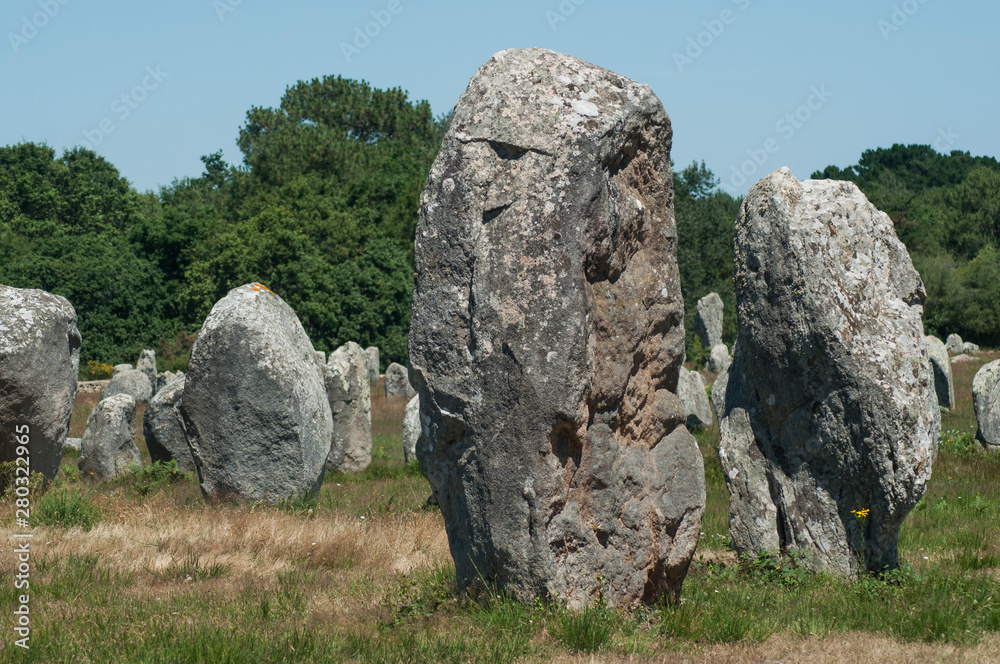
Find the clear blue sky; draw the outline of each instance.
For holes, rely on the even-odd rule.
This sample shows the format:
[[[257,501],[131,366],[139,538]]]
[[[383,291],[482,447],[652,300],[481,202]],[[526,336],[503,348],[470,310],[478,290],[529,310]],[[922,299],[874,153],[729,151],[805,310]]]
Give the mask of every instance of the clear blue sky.
[[[843,166],[857,162],[863,149],[910,142],[1000,157],[1000,4],[983,0],[848,0],[837,3],[798,0],[710,0],[709,2],[611,2],[602,0],[429,1],[427,0],[314,1],[176,0],[164,4],[136,0],[5,0],[0,7],[0,76],[5,86],[0,106],[0,146],[25,141],[46,142],[58,151],[88,141],[141,191],[203,171],[199,156],[221,149],[229,162],[241,163],[235,140],[250,106],[277,106],[286,87],[301,80],[330,74],[366,80],[378,88],[400,86],[414,99],[428,99],[436,115],[451,109],[472,75],[494,52],[511,47],[545,47],[572,55],[649,84],[665,105],[674,127],[673,159],[678,168],[700,159],[737,195],[772,169],[788,165],[801,180],[830,163]],[[366,27],[374,35],[363,48],[344,54]]]

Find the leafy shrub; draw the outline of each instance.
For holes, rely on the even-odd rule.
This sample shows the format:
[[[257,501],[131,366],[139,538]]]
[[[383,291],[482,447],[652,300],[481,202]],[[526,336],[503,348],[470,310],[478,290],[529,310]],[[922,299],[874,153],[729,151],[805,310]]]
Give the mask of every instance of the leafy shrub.
[[[109,379],[113,372],[113,366],[109,364],[95,360],[89,360],[86,364],[80,371],[80,380],[100,380]]]
[[[78,526],[85,530],[90,530],[100,518],[102,513],[100,507],[91,502],[89,494],[78,492],[66,485],[60,485],[54,487],[33,503],[31,513],[33,523],[41,525],[69,527]]]

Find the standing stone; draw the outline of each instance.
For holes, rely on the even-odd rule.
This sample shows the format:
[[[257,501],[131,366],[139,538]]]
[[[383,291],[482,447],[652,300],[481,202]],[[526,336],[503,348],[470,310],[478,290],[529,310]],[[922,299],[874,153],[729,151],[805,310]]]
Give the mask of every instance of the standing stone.
[[[962,348],[962,353],[972,355],[978,354],[980,352],[980,348],[977,344],[970,342],[964,342]]]
[[[185,380],[181,378],[173,381],[157,393],[148,403],[143,416],[143,432],[150,458],[152,462],[160,461],[165,462],[175,459],[179,469],[185,472],[196,472],[196,467],[188,443],[180,408],[181,401],[185,386]]]
[[[147,402],[153,397],[153,388],[146,374],[137,370],[129,369],[116,373],[102,391],[100,396],[101,400],[120,394],[129,394],[136,402],[143,403]]]
[[[712,347],[708,362],[708,367],[710,371],[717,374],[722,372],[730,363],[731,360],[728,348],[723,342]]]
[[[355,342],[349,342],[330,354],[325,373],[325,381],[333,422],[331,449],[326,464],[326,470],[346,473],[362,471],[370,465],[372,458],[372,440],[370,414],[371,404],[367,353]]]
[[[316,360],[319,366],[325,371],[325,367],[327,360],[325,352],[317,350],[318,351],[314,351]]]
[[[682,366],[679,375],[677,394],[681,400],[686,416],[686,425],[689,430],[697,430],[711,426],[713,422],[713,409],[707,395],[704,377],[700,373],[688,370]]]
[[[1000,452],[1000,359],[982,366],[975,375],[972,388],[974,406],[978,425],[976,438],[987,451]]]
[[[964,353],[964,342],[958,334],[952,334],[948,336],[946,343],[946,347],[950,355],[956,355]]]
[[[150,383],[151,388],[155,394],[157,383],[156,358],[154,350],[141,350],[140,357],[136,365],[136,369],[146,375]]]
[[[11,462],[20,457],[17,448],[27,442],[29,471],[42,473],[48,479],[54,478],[60,466],[76,393],[81,340],[75,310],[65,298],[39,290],[14,288],[0,285],[0,462]]]
[[[926,336],[925,343],[933,371],[934,385],[938,403],[941,408],[950,409],[955,408],[955,402],[951,364],[946,346],[939,338],[932,336]]]
[[[135,442],[135,425],[136,401],[125,393],[113,395],[101,400],[90,414],[81,444],[81,455],[79,461],[79,469],[82,474],[89,475],[100,481],[110,480],[126,472],[130,466],[141,464],[140,452]]]
[[[377,382],[380,374],[379,353],[379,348],[372,346],[365,349],[368,360],[368,371],[369,381],[373,383]]]
[[[723,319],[723,303],[719,295],[713,292],[702,298],[697,302],[693,328],[698,335],[703,349],[713,349],[722,343]]]
[[[154,392],[154,396],[160,392],[164,387],[178,378],[177,374],[170,371],[157,373],[157,377]]]
[[[124,364],[118,364],[113,367],[112,377],[113,377],[124,371],[134,370],[133,364],[122,363]]]
[[[418,461],[442,510],[460,588],[485,580],[521,598],[556,597],[577,609],[603,598],[611,606],[629,606],[677,595],[697,542],[705,498],[703,462],[676,391],[684,348],[683,305],[677,267],[668,117],[651,89],[569,56],[536,49],[502,51],[481,67],[458,103],[422,195],[415,250],[416,269],[409,354],[426,441],[417,446]]]
[[[203,493],[207,498],[272,502],[319,491],[331,445],[332,421],[323,375],[311,343],[294,311],[275,293],[256,283],[235,288],[214,306],[197,337],[191,353],[180,407]]]
[[[403,440],[404,462],[409,464],[416,460],[416,449],[421,436],[421,425],[419,411],[419,395],[415,395],[407,404],[405,409],[402,428]]]
[[[401,365],[392,362],[387,368],[385,375],[385,391],[387,399],[398,399],[400,398],[411,399],[416,393],[409,380],[407,369]]]
[[[759,181],[749,192],[736,225],[734,275],[740,340],[720,391],[724,394],[719,454],[730,495],[730,531],[738,553],[751,555],[781,549],[805,550],[807,565],[841,575],[858,574],[861,565],[874,572],[898,566],[897,543],[900,524],[925,491],[940,436],[940,414],[922,331],[923,285],[888,217],[870,204],[854,183],[825,180],[798,182],[786,167]],[[851,510],[871,510],[863,520]]]

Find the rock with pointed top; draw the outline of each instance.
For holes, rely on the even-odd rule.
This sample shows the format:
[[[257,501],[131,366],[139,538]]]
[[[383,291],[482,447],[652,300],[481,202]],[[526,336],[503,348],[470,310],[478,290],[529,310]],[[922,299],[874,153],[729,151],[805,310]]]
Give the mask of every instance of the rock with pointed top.
[[[786,167],[770,174],[750,190],[736,224],[734,273],[739,341],[722,385],[713,388],[713,399],[722,398],[720,458],[730,495],[730,531],[738,553],[751,555],[786,548],[806,551],[806,564],[844,576],[896,567],[899,525],[925,492],[940,435],[940,414],[922,328],[923,285],[887,215],[877,210],[853,183],[824,180],[797,181]],[[868,509],[863,520],[855,512]]]
[[[713,411],[712,406],[708,399],[704,377],[696,371],[688,371],[683,365],[680,369],[677,393],[683,404],[684,410],[687,415],[686,424],[688,429],[693,431],[712,426],[713,421]]]
[[[409,345],[410,374],[419,390],[419,415],[426,439],[417,446],[417,458],[441,507],[461,588],[485,579],[522,598],[557,597],[577,609],[602,599],[612,606],[630,606],[678,594],[698,538],[705,497],[702,459],[676,390],[684,346],[683,307],[676,257],[668,117],[651,89],[578,59],[542,49],[502,51],[479,69],[457,105],[422,195],[416,238],[416,273]]]
[[[75,310],[65,298],[40,290],[14,288],[0,285],[0,462],[11,462],[24,455],[18,453],[18,447],[28,442],[30,470],[53,480],[59,469],[68,432],[77,386],[81,340]]]
[[[380,373],[379,349],[373,345],[365,349],[368,360],[368,375],[370,383],[374,383],[378,381]]]
[[[147,349],[143,349],[135,368],[146,375],[149,380],[152,389],[155,394],[157,383],[156,358],[155,351]]]
[[[958,334],[950,334],[947,338],[946,342],[946,347],[950,355],[958,355],[964,353],[964,342]]]
[[[402,430],[403,436],[404,463],[409,464],[416,460],[416,449],[421,436],[421,425],[419,413],[419,395],[415,395],[407,404],[404,413],[403,426]]]

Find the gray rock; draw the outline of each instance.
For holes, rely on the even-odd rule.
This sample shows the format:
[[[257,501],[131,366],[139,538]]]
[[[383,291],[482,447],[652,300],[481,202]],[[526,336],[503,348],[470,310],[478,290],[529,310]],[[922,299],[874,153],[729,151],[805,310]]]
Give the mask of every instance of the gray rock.
[[[157,374],[154,392],[154,396],[170,383],[177,379],[177,374],[170,371],[160,372]]]
[[[316,350],[315,355],[317,362],[319,366],[325,369],[325,367],[327,360],[326,354],[322,351]]]
[[[126,472],[131,465],[141,465],[140,453],[135,441],[135,427],[136,401],[128,394],[120,393],[102,399],[94,408],[89,417],[86,430],[81,443],[81,455],[79,461],[79,469],[82,474],[91,475],[96,479],[102,481],[112,479]]]
[[[686,417],[686,425],[689,430],[697,430],[711,426],[713,422],[713,408],[708,399],[704,377],[698,372],[689,371],[682,366],[679,375],[677,393],[682,403]]]
[[[951,364],[946,346],[939,338],[932,336],[927,336],[924,340],[933,371],[934,384],[939,406],[946,409],[951,409],[955,407],[955,400]]]
[[[458,103],[422,195],[415,250],[416,273],[409,345],[410,374],[418,390],[425,441],[417,445],[418,461],[441,507],[461,588],[487,579],[521,598],[556,597],[577,609],[603,597],[610,606],[627,606],[677,595],[697,542],[705,497],[702,459],[675,391],[684,347],[683,304],[675,255],[676,240],[669,152],[672,131],[664,108],[649,88],[577,59],[542,49],[502,51],[481,67]]]
[[[152,398],[147,405],[143,417],[143,432],[150,458],[152,462],[160,461],[165,462],[175,459],[179,469],[185,472],[196,472],[196,466],[189,447],[180,406],[185,386],[185,380],[181,378],[172,381]]]
[[[957,355],[964,352],[964,342],[958,334],[952,334],[948,336],[946,343],[946,347],[950,355]]]
[[[100,396],[101,400],[120,394],[126,394],[130,396],[138,403],[148,402],[153,397],[153,387],[145,373],[132,369],[116,373],[102,391]]]
[[[407,404],[404,413],[402,428],[404,459],[405,464],[409,464],[417,460],[416,449],[422,433],[419,411],[419,395],[415,395]]]
[[[140,357],[136,365],[136,370],[145,374],[149,381],[154,394],[156,393],[157,379],[156,362],[155,351],[146,349],[141,351]]]
[[[203,494],[210,499],[262,501],[271,502],[319,491],[332,437],[332,419],[323,376],[311,344],[296,314],[280,297],[256,283],[235,288],[213,307],[192,348],[180,407]]]
[[[65,446],[64,447],[64,454],[66,449],[70,449],[79,452],[81,449],[82,438],[67,437]]]
[[[726,365],[720,373],[716,377],[712,385],[711,396],[711,401],[716,417],[720,422],[725,413],[726,393],[729,377],[729,370],[730,365]],[[736,348],[734,345],[734,356],[736,353]]]
[[[13,288],[0,285],[0,462],[11,462],[24,455],[18,454],[18,447],[27,441],[29,448],[28,463],[31,472],[39,472],[49,479],[54,478],[60,466],[76,393],[81,340],[75,310],[65,298],[39,290]]]
[[[843,576],[898,566],[897,541],[900,524],[925,491],[940,436],[940,414],[922,330],[923,285],[887,215],[873,207],[853,183],[826,180],[798,182],[786,167],[770,174],[750,189],[736,224],[734,274],[740,339],[723,385],[712,392],[722,403],[720,458],[730,494],[730,532],[738,552],[749,555],[786,548],[805,550],[809,566]],[[868,517],[860,520],[852,511],[868,509]]]
[[[981,367],[975,375],[972,388],[973,400],[978,426],[976,438],[987,451],[1000,452],[1000,360],[995,360]]]
[[[965,354],[974,355],[980,353],[980,348],[978,345],[971,342],[963,342],[962,352]]]
[[[123,364],[114,365],[113,370],[112,377],[113,377],[122,372],[125,371],[133,370],[134,368],[132,364],[123,363]]]
[[[379,348],[372,346],[365,349],[366,354],[368,358],[368,369],[369,381],[373,383],[377,382],[380,374],[379,353]]]
[[[332,442],[325,470],[347,473],[362,471],[370,465],[372,458],[371,407],[370,389],[371,385],[368,376],[368,356],[360,346],[353,342],[349,342],[330,354],[325,373],[325,383],[333,419]]]
[[[721,343],[712,347],[708,362],[708,367],[711,372],[715,373],[719,373],[730,364],[731,360],[728,348],[725,344]]]
[[[952,357],[950,359],[951,364],[961,363],[964,362],[977,361],[977,358],[969,355],[964,354],[960,354]]]
[[[713,292],[700,299],[696,306],[696,313],[693,324],[693,328],[698,335],[703,349],[713,349],[722,343],[723,319],[723,303],[719,295]]]
[[[416,393],[409,380],[407,369],[401,365],[392,362],[387,368],[385,375],[385,391],[387,399],[398,399],[400,398],[411,399]]]

